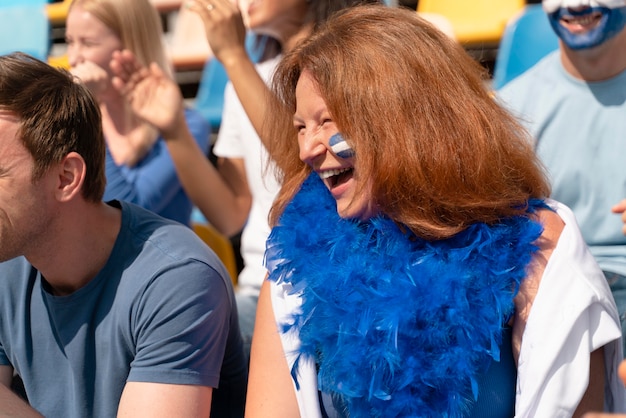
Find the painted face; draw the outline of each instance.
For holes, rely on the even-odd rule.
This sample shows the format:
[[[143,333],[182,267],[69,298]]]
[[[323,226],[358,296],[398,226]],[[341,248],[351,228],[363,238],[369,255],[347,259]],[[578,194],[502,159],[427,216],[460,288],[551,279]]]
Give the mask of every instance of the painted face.
[[[543,8],[547,12],[551,24],[556,33],[566,46],[573,50],[588,49],[599,45],[621,32],[626,23],[626,0],[543,0]]]
[[[67,17],[66,30],[66,37],[67,49],[70,66],[75,67],[88,61],[105,70],[109,76],[109,80],[112,75],[109,65],[113,52],[123,48],[121,40],[114,32],[101,21],[88,12],[79,5],[72,7]]]
[[[33,254],[33,249],[39,248],[39,243],[44,242],[45,231],[49,230],[51,212],[45,187],[47,177],[33,183],[32,178],[34,160],[18,137],[19,121],[13,114],[0,110],[0,262],[24,255],[28,256]]]
[[[294,117],[294,126],[298,132],[298,141],[300,152],[300,159],[311,167],[319,176],[337,202],[337,212],[343,218],[356,218],[364,220],[370,218],[374,213],[371,194],[366,186],[364,193],[358,193],[363,180],[358,175],[353,165],[354,157],[352,150],[344,140],[333,120],[321,95],[316,81],[308,71],[304,71],[301,76],[296,87],[296,97],[297,107]]]
[[[247,17],[247,24],[250,29],[256,33],[277,37],[282,40],[285,37],[285,33],[295,27],[298,28],[302,25],[308,6],[306,0],[240,0],[240,9],[244,11]]]

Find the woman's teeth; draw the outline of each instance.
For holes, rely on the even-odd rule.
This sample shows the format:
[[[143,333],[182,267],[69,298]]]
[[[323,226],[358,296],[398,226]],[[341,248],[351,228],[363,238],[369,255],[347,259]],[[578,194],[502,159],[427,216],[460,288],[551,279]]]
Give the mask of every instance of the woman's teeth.
[[[340,168],[342,169],[337,169],[327,170],[318,173],[318,174],[321,179],[325,179],[338,175],[347,171],[351,169],[352,168]]]

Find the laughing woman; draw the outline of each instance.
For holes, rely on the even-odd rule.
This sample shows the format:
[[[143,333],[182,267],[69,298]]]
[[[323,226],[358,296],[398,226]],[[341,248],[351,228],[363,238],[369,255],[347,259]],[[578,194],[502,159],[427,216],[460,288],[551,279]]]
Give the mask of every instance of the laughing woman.
[[[624,411],[624,390],[615,372],[622,357],[619,319],[609,288],[583,241],[570,209],[549,198],[550,188],[523,128],[489,96],[480,67],[455,43],[410,11],[373,6],[355,8],[339,15],[284,57],[274,75],[274,90],[285,113],[275,112],[270,152],[283,172],[283,185],[272,211],[273,230],[267,244],[268,278],[261,291],[253,342],[246,414],[251,417],[335,416],[346,417],[572,417],[590,410]],[[286,118],[296,129],[284,130]]]

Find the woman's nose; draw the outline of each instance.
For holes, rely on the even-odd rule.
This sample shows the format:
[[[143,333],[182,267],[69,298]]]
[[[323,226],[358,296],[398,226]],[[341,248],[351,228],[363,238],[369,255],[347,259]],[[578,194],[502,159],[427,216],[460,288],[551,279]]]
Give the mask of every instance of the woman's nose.
[[[317,158],[327,152],[327,139],[323,138],[320,132],[304,132],[299,134],[299,157],[304,162],[310,164]]]
[[[67,50],[68,60],[70,67],[74,67],[78,64],[82,62],[83,58],[79,48],[74,45],[70,45],[72,46],[68,46]]]

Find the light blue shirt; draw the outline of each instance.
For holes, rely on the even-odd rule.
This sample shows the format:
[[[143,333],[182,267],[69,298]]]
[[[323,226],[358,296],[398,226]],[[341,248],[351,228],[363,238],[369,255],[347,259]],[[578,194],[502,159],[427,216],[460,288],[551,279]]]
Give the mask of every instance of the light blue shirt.
[[[546,57],[526,72],[503,87],[499,92],[500,98],[522,121],[536,140],[536,151],[547,168],[552,187],[552,198],[565,204],[572,209],[580,226],[585,240],[603,270],[626,275],[626,237],[622,232],[622,223],[620,216],[611,212],[611,207],[626,197],[626,71],[608,80],[600,82],[586,82],[576,79],[567,73],[561,63],[558,50]]]

